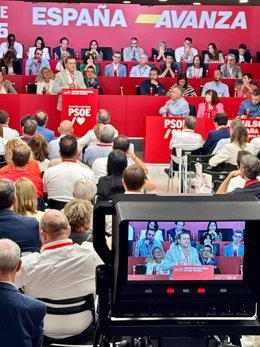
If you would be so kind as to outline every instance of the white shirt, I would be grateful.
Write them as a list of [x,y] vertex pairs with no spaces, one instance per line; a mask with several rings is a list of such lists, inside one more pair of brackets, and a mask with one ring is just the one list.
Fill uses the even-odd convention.
[[[97,158],[93,163],[91,168],[94,174],[96,181],[96,185],[98,182],[100,177],[106,176],[107,174],[107,165],[108,157],[103,157],[101,158]],[[131,158],[127,158],[127,164],[128,166],[134,164],[134,162]]]
[[253,138],[250,143],[254,146],[254,150],[256,154],[260,151],[260,137],[255,137],[257,138]]
[[203,139],[201,135],[197,133],[196,134],[193,130],[187,129],[182,130],[184,131],[174,131],[170,143],[170,149],[174,148],[173,147],[177,148],[177,147],[182,149],[183,150],[195,150],[203,146]]
[[[96,266],[103,263],[94,250],[92,243],[84,242],[80,245],[72,243],[70,239],[61,240],[48,243],[42,247],[41,253],[32,253],[26,256],[22,257],[22,267],[16,276],[15,284],[17,288],[24,287],[25,294],[37,298],[45,298],[57,300],[74,298],[87,295],[91,293],[95,294],[95,272]],[[92,320],[92,316],[89,311],[84,312],[71,315],[57,316],[47,314],[44,321],[44,335],[55,338],[63,338],[74,335],[79,334],[88,327]],[[51,246],[60,246],[65,243],[70,243],[72,244],[53,249],[45,249]]]
[[56,200],[65,202],[70,201],[73,197],[73,186],[75,182],[79,179],[84,178],[90,178],[95,184],[95,178],[92,170],[77,163],[68,161],[64,161],[57,165],[48,168],[45,172],[43,176],[43,182],[44,192],[48,193],[48,198]]
[[149,65],[146,65],[143,67],[139,65],[135,65],[137,66],[133,66],[130,72],[130,77],[149,77],[149,75],[151,68]]
[[0,137],[0,155],[5,155],[5,146],[7,142],[7,140],[3,138]]
[[217,144],[212,153],[212,154],[216,154],[221,150],[223,146],[229,143],[230,143],[230,138],[223,138],[225,139],[220,139],[217,143]]
[[[23,48],[22,44],[21,44],[17,42],[14,43],[14,48],[15,48],[17,55],[16,53],[17,58],[23,58]],[[8,42],[3,42],[2,44],[1,42],[0,49],[0,58],[3,58],[4,54],[8,51]]]
[[3,137],[8,140],[9,140],[19,137],[19,134],[17,130],[10,128],[6,125],[2,125],[3,129]]
[[40,81],[36,83],[37,87],[37,89],[36,93],[38,94],[42,94],[43,92],[43,88],[45,87],[47,92],[48,91],[51,95],[52,93],[52,92],[54,84],[54,80],[52,78],[49,83],[43,82],[45,81],[40,82]]
[[60,137],[53,140],[48,143],[49,159],[51,160],[55,159],[59,159],[60,157],[59,147],[60,139],[65,135],[60,136]]
[[[181,62],[182,60],[182,58],[184,54],[184,46],[180,47],[175,50],[175,56],[176,62]],[[190,49],[191,53],[188,57],[188,58],[187,62],[192,63],[193,61],[194,56],[197,55],[198,55],[198,53],[197,49],[196,49],[192,47]]]
[[[43,49],[43,53],[42,58],[45,59],[50,60],[50,58],[49,51],[47,47],[46,47]],[[33,47],[29,47],[28,58],[33,58],[35,55],[35,51],[36,47],[34,45]]]

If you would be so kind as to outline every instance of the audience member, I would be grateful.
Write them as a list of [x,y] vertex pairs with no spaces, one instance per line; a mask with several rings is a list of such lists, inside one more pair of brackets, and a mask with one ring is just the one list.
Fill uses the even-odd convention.
[[235,54],[228,54],[227,57],[227,63],[221,66],[220,69],[220,70],[222,73],[223,78],[242,78],[242,73],[240,68],[237,64],[236,66],[236,59],[234,55]]
[[38,125],[37,126],[37,132],[38,134],[43,136],[47,141],[48,142],[52,141],[54,138],[54,131],[51,130],[47,128],[46,127],[48,120],[48,115],[46,111],[42,110],[38,110],[35,114],[35,119]]
[[13,182],[8,179],[0,179],[0,238],[7,238],[12,240],[18,244],[21,249],[21,252],[24,253],[38,251],[40,246],[39,231],[39,225],[38,220],[34,218],[17,215],[13,210],[13,206],[15,202],[16,195],[15,186],[14,182]]
[[241,43],[239,46],[238,51],[235,52],[236,62],[239,63],[251,63],[252,61],[252,57],[249,50],[247,49],[247,45],[245,43]]
[[44,67],[39,73],[36,79],[37,90],[36,91],[37,94],[52,94],[53,87],[54,85],[54,81],[55,77],[53,73],[48,67]]
[[35,49],[37,48],[41,49],[43,53],[42,58],[45,59],[50,60],[50,55],[49,50],[45,45],[45,43],[43,37],[39,36],[35,39],[34,47],[29,47],[28,58],[33,58],[35,53]]
[[132,68],[129,75],[131,77],[149,77],[149,75],[151,68],[149,65],[147,65],[148,60],[148,56],[145,54],[140,55],[139,64],[132,67]]
[[209,244],[203,246],[199,254],[199,259],[202,265],[208,265],[217,266],[217,261],[215,258],[213,251],[213,246]]
[[158,224],[157,222],[149,221],[147,224],[147,228],[145,234],[145,238],[139,239],[136,243],[135,253],[135,257],[146,257],[151,255],[152,251],[156,248],[163,249],[161,241],[155,238],[156,228],[158,231]]
[[48,152],[48,145],[46,140],[42,135],[36,134],[31,139],[28,144],[32,151],[34,157],[38,162],[40,169],[43,174],[46,169],[47,169],[50,162],[48,158],[49,153]]
[[136,164],[132,164],[132,165],[126,167],[123,173],[123,176],[122,183],[125,190],[125,194],[140,194],[141,190],[145,183],[146,177],[143,168]]
[[216,44],[212,42],[213,43],[209,43],[207,52],[204,57],[204,63],[211,63],[224,62],[224,58],[222,53],[218,51]]
[[183,231],[178,234],[177,239],[177,244],[176,246],[173,242],[166,254],[165,260],[162,266],[162,270],[170,270],[170,277],[174,279],[173,272],[173,266],[180,265],[201,265],[196,248],[192,247],[190,243],[190,235],[187,231]]
[[111,64],[107,64],[105,67],[105,70],[104,75],[107,76],[122,77],[126,77],[127,75],[127,69],[125,65],[124,64],[120,64],[121,59],[121,55],[120,51],[114,51],[113,53],[112,60],[113,60]]
[[43,338],[43,320],[46,313],[46,308],[44,304],[39,301],[22,294],[14,285],[16,274],[21,269],[20,250],[19,245],[8,239],[1,239],[0,243],[0,310],[1,322],[0,326],[1,346],[18,346],[22,347],[33,346],[41,346]]
[[153,49],[153,52],[154,56],[152,56],[152,60],[155,61],[165,61],[166,56],[165,55],[171,51],[171,50],[167,48],[167,44],[166,41],[160,40],[162,41],[159,41],[156,49]]
[[114,150],[108,155],[107,168],[107,176],[101,177],[100,178],[97,185],[97,201],[104,201],[111,200],[114,195],[119,194],[124,194],[124,188],[122,184],[122,179],[124,170],[127,166],[127,158],[125,154],[120,150]]
[[193,59],[193,64],[187,68],[186,74],[187,78],[200,78],[204,77],[203,74],[204,73],[202,64],[202,60],[200,56],[199,55],[195,55]]
[[12,170],[2,176],[2,178],[10,179],[14,182],[16,182],[19,178],[24,177],[25,177],[31,180],[35,186],[37,193],[37,197],[41,199],[43,199],[43,186],[41,178],[33,175],[27,170],[27,165],[30,159],[31,153],[30,147],[25,143],[22,144],[13,149],[12,160],[13,166]]
[[182,88],[178,86],[171,88],[171,96],[170,94],[171,99],[166,102],[165,106],[161,107],[159,111],[159,113],[163,116],[172,116],[183,117],[189,115],[190,111],[188,102],[186,101],[182,95]]
[[194,56],[198,55],[198,53],[197,49],[193,48],[192,45],[192,38],[188,37],[187,36],[184,40],[184,46],[180,47],[175,50],[175,56],[176,62],[190,63],[194,62],[193,61]]
[[221,139],[217,142],[216,146],[213,151],[212,154],[216,154],[219,153],[223,146],[229,143],[230,143],[230,138],[232,134],[232,132],[235,126],[242,123],[240,119],[235,119],[231,121],[229,125],[230,125],[230,136],[229,138],[225,138]]
[[206,232],[209,233],[213,241],[218,242],[222,241],[222,234],[218,227],[217,222],[215,221],[209,221],[208,223]]
[[22,59],[17,59],[16,54],[14,51],[10,50],[8,50],[4,55],[2,59],[0,59],[0,62],[1,68],[4,74],[9,75],[21,75],[22,73]]
[[36,218],[39,222],[44,214],[44,212],[42,211],[37,210],[37,192],[35,186],[32,181],[25,177],[21,177],[15,182],[16,194],[13,209],[17,215],[27,216]]
[[24,142],[29,143],[33,136],[37,133],[37,129],[38,123],[33,119],[27,119],[24,124],[22,128],[23,132],[22,136],[19,138]]
[[242,243],[243,239],[243,231],[241,230],[235,230],[234,229],[232,239],[233,237],[233,242],[230,244],[224,246],[223,255],[224,256],[238,256],[243,257],[244,255],[244,244]]
[[242,77],[242,84],[237,85],[236,90],[237,97],[241,97],[250,98],[252,93],[256,88],[257,90],[257,86],[253,84],[251,84],[252,78],[253,78],[251,73],[244,73]]
[[61,57],[59,61],[58,61],[56,65],[55,70],[58,72],[64,71],[66,67],[65,64],[67,58],[71,56],[69,52],[63,52],[61,55]]
[[90,53],[88,53],[88,54],[84,56],[83,62],[84,63],[80,64],[80,70],[84,75],[86,72],[88,67],[92,67],[94,68],[94,72],[96,76],[100,74],[101,73],[100,69],[100,65],[94,63],[94,56]]
[[159,247],[155,247],[151,252],[148,258],[148,260],[146,264],[146,275],[158,275],[156,274],[163,275],[169,275],[171,271],[167,270],[163,270],[162,268],[163,262],[164,264],[165,255],[164,251],[160,248]]
[[115,130],[113,126],[109,124],[105,124],[100,130],[99,135],[99,142],[88,147],[84,153],[83,162],[89,166],[90,167],[92,167],[92,165],[97,158],[105,157],[109,156],[108,155],[112,150],[112,143],[114,139],[115,135]]
[[203,103],[200,103],[198,108],[197,117],[202,118],[213,118],[219,113],[224,113],[224,106],[220,101],[218,95],[216,91],[212,89],[209,89],[205,94],[205,99]]
[[229,89],[228,85],[224,83],[221,82],[222,76],[222,74],[220,70],[215,70],[214,73],[214,81],[205,83],[205,84],[203,87],[201,94],[201,96],[205,96],[205,95],[208,90],[215,90],[218,96],[221,97],[223,96],[228,97],[230,96]]
[[0,161],[3,162],[5,161],[5,146],[7,142],[7,139],[4,139],[3,136],[3,128],[1,124],[0,125]]
[[54,83],[53,92],[58,94],[58,102],[57,109],[61,111],[62,101],[62,89],[67,88],[71,89],[75,89],[86,88],[84,81],[83,76],[81,72],[76,70],[76,61],[75,59],[71,57],[67,57],[65,61],[65,70],[60,72],[55,75],[55,79]]
[[78,200],[84,200],[89,201],[94,204],[94,199],[97,192],[97,186],[88,178],[83,178],[76,180],[73,186],[73,197]]
[[[98,142],[99,140],[99,132],[103,125],[108,124],[110,123],[111,117],[109,112],[105,109],[100,109],[97,114],[96,121],[97,119],[97,124],[82,137],[78,140],[79,149],[81,149],[85,147],[85,146],[89,146]],[[118,132],[115,128],[115,136],[118,136]]]
[[9,127],[9,122],[10,118],[8,112],[4,110],[0,110],[0,124],[3,128],[3,137],[8,140],[10,140],[19,137],[19,135],[18,131]]
[[217,254],[217,246],[215,243],[213,246],[212,242],[213,242],[212,234],[211,234],[208,232],[204,232],[200,237],[199,242],[200,243],[196,245],[196,249],[197,249],[199,255],[200,255],[202,250],[205,245],[210,245],[212,248],[212,252],[215,257]]
[[219,187],[217,194],[224,194],[227,192],[227,188],[232,178],[240,175],[246,182],[243,188],[236,188],[232,191],[228,193],[229,195],[238,194],[246,194],[250,193],[256,196],[260,201],[260,183],[257,177],[260,175],[260,163],[259,159],[255,156],[251,154],[247,154],[242,156],[239,170],[235,170],[229,173],[229,174]]
[[3,72],[0,67],[0,94],[17,94],[17,92],[14,87],[12,83],[8,80],[6,80]]
[[[0,177],[5,174],[10,172],[14,167],[14,165],[12,161],[13,153],[14,149],[15,149],[25,144],[21,139],[16,138],[8,141],[5,147],[5,156],[7,164],[8,165],[6,165],[0,169]],[[30,174],[34,176],[41,177],[41,173],[38,162],[33,157],[32,153],[31,153],[29,161],[27,165],[27,169]]]
[[67,53],[70,55],[68,56],[74,57],[74,49],[68,47],[69,43],[69,42],[68,38],[64,37],[63,36],[60,40],[60,46],[53,49],[53,57],[55,60],[60,59],[63,53]]
[[34,56],[26,61],[25,74],[28,75],[38,75],[41,70],[45,67],[46,67],[50,68],[50,64],[48,60],[42,58],[43,53],[42,49],[36,48],[35,51]]
[[85,55],[92,54],[94,60],[103,60],[103,53],[101,49],[99,48],[97,40],[91,40],[89,44],[89,47],[85,54]]
[[144,50],[138,46],[138,40],[136,37],[132,37],[130,41],[130,46],[123,49],[123,60],[126,61],[138,61],[143,53],[144,53]]
[[203,150],[202,150],[204,154],[211,154],[216,146],[219,140],[223,139],[224,138],[230,138],[230,131],[228,125],[228,116],[224,113],[217,113],[215,117],[214,118],[214,123],[216,130],[209,131],[208,136],[203,146]]
[[[67,219],[60,211],[54,210],[47,211],[41,220],[41,236],[42,244],[41,253],[34,253],[22,258],[22,266],[17,275],[15,283],[17,288],[24,288],[24,292],[32,297],[43,298],[49,298],[53,300],[69,299],[76,298],[90,294],[95,295],[95,274],[96,266],[102,263],[100,259],[93,249],[93,245],[89,242],[85,242],[81,245],[75,244],[69,238],[71,230]],[[91,312],[86,311],[70,315],[57,315],[47,314],[44,324],[44,333],[46,340],[46,344],[52,343],[57,339],[65,339],[61,342],[67,343],[73,335],[74,338],[87,337],[91,332],[92,316]],[[64,303],[61,307],[72,306]]]
[[0,46],[0,58],[4,58],[3,57],[8,50],[14,51],[18,59],[22,59],[23,57],[23,48],[22,44],[17,42],[14,34],[10,33],[7,37],[7,42],[2,42]]
[[214,167],[221,163],[230,164],[236,166],[237,162],[237,156],[239,151],[242,150],[247,150],[253,154],[254,148],[250,143],[247,143],[248,139],[248,135],[246,127],[242,124],[242,123],[237,125],[232,129],[231,138],[231,142],[223,146],[221,150],[209,160],[209,165]]
[[158,68],[157,67],[153,67],[150,69],[149,78],[149,79],[142,81],[141,85],[140,86],[140,95],[164,95],[165,93],[165,86],[159,82],[159,76],[160,72]]
[[60,135],[61,136],[53,140],[48,143],[48,148],[49,156],[50,160],[57,159],[61,158],[60,157],[59,147],[60,139],[66,135],[73,135],[73,130],[74,132],[73,125],[70,120],[64,120],[63,122],[62,120],[58,128],[58,131]]
[[88,66],[85,71],[85,73],[84,82],[87,88],[92,88],[96,89],[99,88],[100,84],[100,82],[97,77],[95,69],[93,66]]
[[76,162],[79,154],[77,147],[77,141],[75,137],[71,135],[66,135],[61,138],[59,143],[60,149],[60,154],[62,161],[61,163],[47,169],[44,174],[43,177],[44,192],[47,193],[49,201],[50,208],[57,208],[62,209],[66,203],[73,198],[73,186],[76,181],[81,178],[89,178],[95,183],[95,179],[93,173],[88,167],[80,165]]
[[184,229],[185,223],[184,221],[175,221],[175,227],[171,229],[167,230],[167,240],[172,243],[173,241],[174,243],[177,239],[177,236],[182,232],[187,232],[191,237],[191,231],[189,230]]
[[165,54],[165,59],[164,61],[160,63],[160,78],[168,77],[175,78],[175,72],[178,69],[174,62],[173,53],[169,52],[168,52],[166,53]]
[[65,205],[64,210],[64,214],[67,218],[71,229],[70,240],[71,238],[74,243],[81,244],[85,241],[93,242],[93,233],[91,228],[92,224],[93,206],[90,201],[73,199]]
[[246,118],[253,118],[260,117],[260,89],[258,88],[251,93],[251,99],[246,100],[241,103],[240,106],[237,116],[237,117]]
[[180,74],[177,79],[177,83],[176,83],[171,87],[167,93],[168,96],[170,96],[173,88],[174,88],[177,86],[181,87],[182,91],[182,95],[185,96],[197,96],[197,95],[193,87],[188,83],[188,79],[185,74]]
[[[145,174],[148,174],[148,170],[146,166],[140,159],[130,148],[130,142],[129,138],[123,135],[122,135],[115,137],[113,141],[113,150],[117,149],[122,151],[126,154],[127,158],[127,165],[137,164],[138,165],[144,170]],[[107,175],[107,157],[102,157],[104,158],[99,158],[94,161],[92,167],[92,169],[97,180],[97,182],[100,177]]]
[[[231,178],[231,179],[228,185],[227,190],[228,193],[236,189],[237,188],[243,188],[246,182],[245,181],[239,174],[238,176]],[[238,169],[240,168],[241,160],[244,155],[251,154],[249,151],[241,150],[243,151],[239,151],[237,157],[237,165]],[[258,178],[259,180],[259,177]]]

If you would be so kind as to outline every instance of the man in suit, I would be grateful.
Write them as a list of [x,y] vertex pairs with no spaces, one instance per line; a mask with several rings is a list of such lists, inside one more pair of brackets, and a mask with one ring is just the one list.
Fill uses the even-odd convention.
[[218,142],[220,140],[224,138],[230,138],[230,130],[228,126],[227,127],[228,121],[228,116],[224,113],[218,113],[214,118],[214,123],[216,130],[213,130],[209,132],[206,141],[203,146],[202,153],[205,154],[211,154]]
[[38,347],[42,347],[43,331],[43,320],[46,313],[46,306],[41,302],[35,299],[22,294],[16,288],[14,284],[15,280],[16,272],[20,270],[22,263],[20,257],[20,249],[18,245],[9,239],[1,239],[0,242],[0,342],[1,346],[12,346],[27,347],[31,346]]
[[38,251],[40,243],[39,236],[39,224],[36,218],[18,215],[11,209],[15,201],[15,183],[8,179],[0,179],[0,238],[8,238],[14,241],[18,244],[21,249],[22,253]]
[[75,59],[71,57],[67,57],[65,60],[65,69],[55,75],[55,79],[54,83],[53,92],[59,94],[58,99],[57,109],[61,111],[62,107],[62,89],[68,88],[71,89],[75,89],[86,88],[84,81],[83,75],[80,71],[76,70],[76,61]]
[[191,246],[190,237],[190,235],[188,231],[183,231],[177,235],[177,245],[173,244],[171,245],[169,250],[167,251],[166,256],[164,262],[161,269],[165,271],[170,269],[171,273],[170,277],[172,278],[172,270],[173,266],[180,265],[201,265],[200,261],[199,260],[197,249]]
[[175,221],[175,228],[174,228],[167,230],[167,241],[168,239],[171,243],[175,241],[178,235],[182,232],[187,232],[191,237],[191,231],[189,230],[184,229],[185,223],[184,221]]
[[227,63],[221,66],[220,68],[223,78],[230,78],[228,79],[235,78],[242,78],[242,72],[239,66],[236,65],[236,58],[234,54],[228,54],[227,57]]
[[247,46],[246,44],[242,43],[239,46],[238,51],[235,52],[236,60],[237,63],[250,63],[252,58],[250,51],[248,51]]
[[61,59],[63,53],[65,52],[69,53],[69,56],[74,57],[74,49],[68,47],[69,43],[69,41],[67,37],[62,37],[60,40],[60,46],[53,49],[53,58],[57,60],[60,59]]
[[223,256],[238,256],[243,257],[244,255],[244,244],[242,244],[243,238],[243,231],[239,230],[235,230],[234,229],[232,239],[233,237],[233,241],[231,244],[225,245],[223,252]]
[[111,64],[107,64],[105,67],[105,71],[104,75],[107,76],[122,77],[126,77],[127,75],[127,70],[125,65],[124,64],[120,64],[121,58],[121,53],[118,51],[114,51],[112,58],[113,62]]

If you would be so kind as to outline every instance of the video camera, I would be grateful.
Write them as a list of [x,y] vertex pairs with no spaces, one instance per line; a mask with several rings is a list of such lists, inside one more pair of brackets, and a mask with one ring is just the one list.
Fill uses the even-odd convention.
[[[185,337],[191,341],[181,347],[194,345],[194,338],[201,339],[197,346],[204,346],[206,335],[260,335],[260,327],[257,309],[260,296],[259,269],[260,249],[260,205],[258,200],[252,195],[177,196],[132,195],[122,195],[110,202],[97,204],[94,210],[93,236],[95,249],[105,264],[97,268],[97,293],[99,297],[99,329],[104,336],[159,336],[164,338],[163,346],[173,346],[167,339],[171,337]],[[112,215],[112,251],[106,245],[105,221],[107,215]],[[203,259],[201,241],[206,233],[212,233],[210,240],[211,258],[207,257]],[[162,266],[157,266],[154,248],[161,250]],[[215,225],[215,231],[209,231],[210,221]],[[155,267],[148,275],[148,263]],[[152,234],[148,237],[148,230],[152,230]],[[182,239],[182,235],[186,235],[186,240]],[[178,220],[183,222],[178,227]],[[176,237],[170,237],[174,232]]]

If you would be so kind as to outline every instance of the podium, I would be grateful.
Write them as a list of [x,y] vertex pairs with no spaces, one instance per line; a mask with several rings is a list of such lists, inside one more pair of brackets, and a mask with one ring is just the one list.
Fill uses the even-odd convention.
[[62,107],[61,120],[68,120],[72,122],[74,129],[74,136],[81,137],[96,124],[96,117],[98,110],[98,91],[95,89],[90,88],[86,89],[62,89]]

